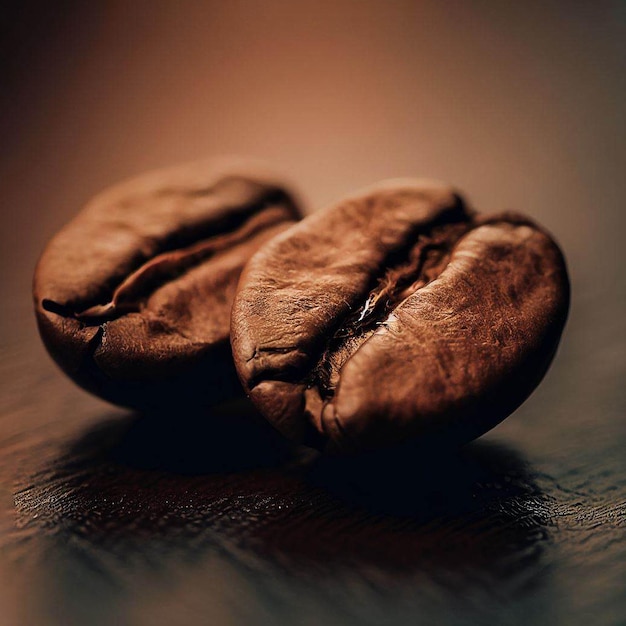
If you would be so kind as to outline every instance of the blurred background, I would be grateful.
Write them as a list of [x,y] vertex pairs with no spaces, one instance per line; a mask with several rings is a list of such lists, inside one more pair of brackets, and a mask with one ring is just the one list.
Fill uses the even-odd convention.
[[[568,259],[573,291],[571,315],[559,354],[543,386],[495,436],[520,447],[540,472],[580,477],[624,445],[624,252],[626,179],[625,102],[626,3],[622,1],[529,1],[339,0],[120,1],[101,2],[4,2],[1,14],[0,167],[1,228],[0,337],[6,390],[22,389],[3,409],[5,426],[22,420],[16,405],[44,393],[24,372],[36,361],[54,389],[63,388],[68,409],[102,414],[102,406],[62,379],[40,347],[31,310],[30,281],[37,257],[46,241],[100,189],[144,170],[209,156],[240,155],[264,159],[296,183],[311,212],[354,189],[391,176],[427,176],[454,183],[482,211],[513,209],[528,214],[553,232]],[[624,464],[615,460],[605,472],[606,504],[623,521],[623,503],[615,509],[616,484],[624,495]],[[552,594],[576,589],[572,581],[547,591],[542,606],[550,615]],[[5,472],[7,510],[12,510],[11,484]],[[0,579],[12,577],[13,568],[0,569]],[[614,593],[608,616],[617,616]],[[618,571],[602,588],[616,584]]]
[[197,1],[2,3],[1,165],[2,187],[2,269],[10,276],[13,306],[26,300],[32,266],[45,241],[95,193],[120,179],[151,168],[213,155],[233,154],[263,158],[297,182],[312,211],[345,193],[388,176],[430,176],[454,183],[482,210],[510,208],[529,213],[551,230],[565,249],[578,298],[583,287],[611,301],[624,282],[614,280],[623,261],[625,140],[624,129],[625,2],[517,2],[401,0]]

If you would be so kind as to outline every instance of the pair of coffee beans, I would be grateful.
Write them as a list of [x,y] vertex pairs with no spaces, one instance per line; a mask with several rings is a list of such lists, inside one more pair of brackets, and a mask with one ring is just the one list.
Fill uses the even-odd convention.
[[556,351],[569,306],[569,284],[563,256],[550,235],[526,217],[509,213],[485,216],[473,212],[452,188],[429,181],[397,179],[373,186],[303,219],[299,201],[285,185],[270,176],[196,164],[144,175],[99,195],[49,243],[37,266],[34,283],[35,308],[43,342],[62,369],[82,387],[114,403],[142,410],[177,410],[210,405],[243,393],[241,387],[268,421],[289,438],[327,451],[354,451],[385,447],[408,441],[437,441],[456,446],[486,432],[517,408],[541,381]]

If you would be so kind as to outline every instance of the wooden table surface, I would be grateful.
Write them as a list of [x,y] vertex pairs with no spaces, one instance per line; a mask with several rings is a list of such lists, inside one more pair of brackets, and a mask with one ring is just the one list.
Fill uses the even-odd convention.
[[[7,55],[0,104],[2,199],[0,310],[0,626],[184,625],[575,624],[614,626],[626,623],[626,502],[624,218],[624,6],[621,2],[520,4],[410,2],[183,2],[154,2],[65,3],[63,12],[37,2],[13,3],[1,32]],[[206,414],[134,415],[100,402],[73,386],[52,363],[39,342],[30,303],[31,268],[45,240],[98,189],[141,170],[198,157],[232,152],[270,159],[301,184],[310,210],[360,186],[394,175],[433,175],[460,185],[480,208],[523,210],[553,231],[565,249],[574,286],[571,314],[557,358],[542,385],[508,421],[460,452],[431,458],[398,449],[384,456],[341,461],[287,446],[242,402]]]
[[618,407],[624,388],[606,360],[618,350],[611,325],[606,325],[603,344],[586,351],[583,328],[569,328],[557,362],[540,389],[508,422],[459,453],[428,459],[398,450],[384,457],[339,460],[289,448],[276,434],[254,421],[252,410],[242,402],[207,415],[180,414],[146,418],[113,409],[73,388],[44,356],[34,332],[4,344],[1,357],[0,482],[4,491],[0,511],[0,567],[2,624],[412,624],[416,623],[475,624],[621,624],[625,618],[626,512],[625,434]]
[[137,416],[111,408],[73,388],[44,356],[34,333],[3,346],[1,363],[0,480],[3,489],[0,538],[3,624],[383,624],[446,623],[621,624],[626,614],[624,587],[626,572],[626,483],[623,421],[617,407],[624,389],[605,359],[617,350],[610,324],[605,327],[605,343],[587,351],[571,327],[555,366],[535,396],[494,433],[446,458],[425,459],[397,451],[385,457],[344,460],[325,458],[286,446],[273,432],[250,419],[253,413],[243,402],[208,415]]

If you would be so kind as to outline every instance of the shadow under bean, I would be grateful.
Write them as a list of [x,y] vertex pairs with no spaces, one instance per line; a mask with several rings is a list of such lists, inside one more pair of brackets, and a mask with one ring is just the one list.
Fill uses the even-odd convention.
[[515,449],[481,441],[454,452],[427,452],[408,447],[355,457],[333,458],[289,445],[256,415],[245,402],[218,409],[212,416],[176,415],[136,416],[102,422],[69,444],[55,461],[42,468],[18,498],[18,513],[26,522],[67,543],[69,538],[78,537],[92,559],[148,559],[166,568],[170,559],[198,559],[206,550],[221,549],[237,561],[244,554],[247,565],[263,570],[269,566],[292,574],[329,575],[344,567],[357,577],[383,579],[383,586],[399,576],[480,570],[494,579],[515,576],[537,560],[550,543],[550,503],[534,482],[533,471]]

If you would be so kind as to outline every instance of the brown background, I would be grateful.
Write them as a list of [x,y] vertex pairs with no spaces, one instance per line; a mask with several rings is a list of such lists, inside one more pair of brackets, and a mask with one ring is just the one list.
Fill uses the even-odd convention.
[[[624,123],[626,12],[625,2],[294,1],[8,3],[2,14],[0,121],[1,232],[0,341],[2,375],[0,479],[7,534],[0,577],[14,581],[16,589],[5,593],[5,615],[30,605],[28,623],[113,623],[198,622],[212,614],[214,623],[269,623],[286,619],[300,623],[404,623],[418,618],[459,623],[507,619],[571,623],[593,614],[595,623],[617,623],[624,618],[624,519],[624,363],[624,209],[626,160]],[[265,159],[296,181],[311,211],[356,188],[386,177],[419,175],[454,182],[482,210],[516,209],[528,213],[552,231],[567,254],[573,286],[572,311],[560,352],[544,384],[514,417],[485,439],[512,447],[530,469],[526,482],[553,506],[536,526],[551,535],[540,558],[520,574],[532,581],[530,592],[522,583],[489,589],[501,576],[492,567],[465,575],[420,564],[420,579],[399,577],[395,561],[350,568],[335,578],[303,579],[248,563],[248,546],[238,525],[222,530],[203,513],[198,522],[231,560],[205,556],[186,569],[191,537],[183,534],[181,556],[131,534],[132,554],[142,554],[148,564],[130,566],[121,556],[127,549],[89,531],[66,530],[66,520],[88,515],[95,503],[71,498],[67,482],[51,488],[53,468],[76,452],[60,451],[51,440],[68,444],[109,419],[130,419],[77,391],[56,371],[38,343],[31,310],[29,277],[44,242],[96,192],[124,177],[163,165],[226,153]],[[215,476],[195,485],[207,503],[223,485]],[[58,550],[78,537],[87,545],[81,558]],[[404,542],[432,541],[413,514],[414,534]],[[487,454],[496,484],[509,471]],[[50,492],[67,500],[61,512],[46,505]],[[276,559],[299,560],[298,551],[282,546]],[[49,562],[39,554],[61,532]],[[250,480],[242,478],[238,488],[254,499]],[[111,524],[124,526],[118,509],[109,512]],[[460,596],[474,608],[449,609]],[[163,493],[157,490],[143,503],[153,507]],[[465,487],[452,488],[450,499],[463,497]],[[166,587],[174,567],[179,587]],[[491,580],[477,591],[468,580]],[[509,505],[489,495],[489,506]],[[520,514],[531,514],[527,498]]]

